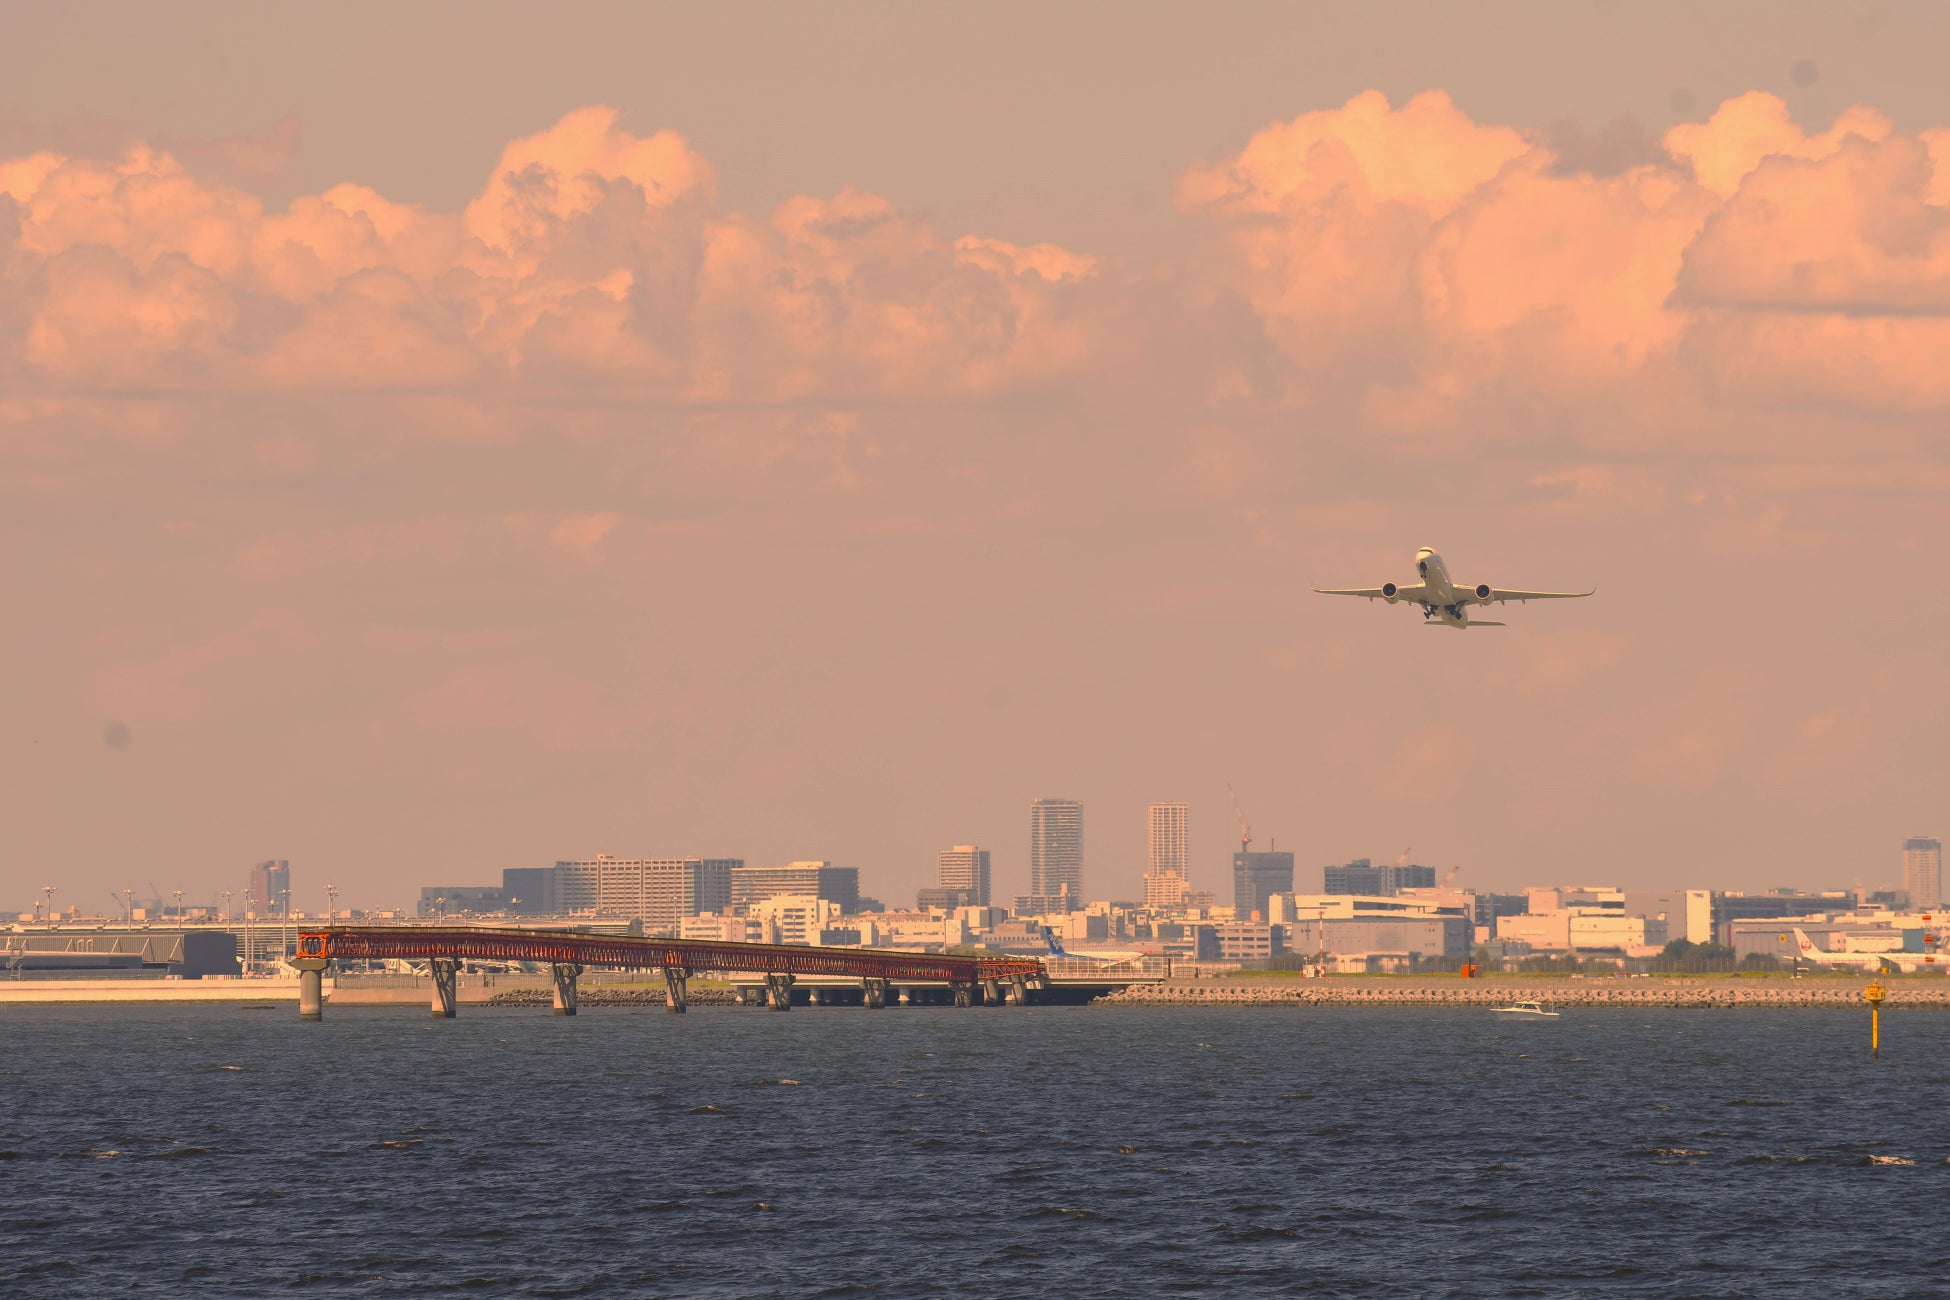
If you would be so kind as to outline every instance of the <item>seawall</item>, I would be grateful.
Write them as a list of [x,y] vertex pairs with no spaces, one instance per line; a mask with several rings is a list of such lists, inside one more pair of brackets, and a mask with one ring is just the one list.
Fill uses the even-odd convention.
[[[1536,980],[1409,980],[1367,981],[1331,979],[1256,982],[1216,980],[1139,985],[1094,1000],[1092,1006],[1187,1006],[1210,1005],[1307,1008],[1353,1006],[1445,1006],[1493,1008],[1519,1001],[1539,1001],[1558,1009],[1570,1007],[1700,1008],[1864,1008],[1866,980]],[[1886,1008],[1928,1007],[1950,1009],[1950,979],[1906,980],[1886,980]]]

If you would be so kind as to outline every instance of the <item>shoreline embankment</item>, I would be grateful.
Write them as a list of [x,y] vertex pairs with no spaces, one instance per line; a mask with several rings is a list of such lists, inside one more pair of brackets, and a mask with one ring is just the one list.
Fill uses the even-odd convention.
[[[1331,979],[1282,981],[1206,980],[1137,985],[1092,1000],[1092,1007],[1252,1006],[1257,1007],[1455,1007],[1492,1008],[1533,1000],[1557,1009],[1576,1007],[1682,1008],[1858,1008],[1866,1006],[1863,994],[1868,979],[1854,980],[1534,980],[1491,979],[1479,982],[1450,979],[1351,981]],[[1885,1008],[1924,1007],[1950,1009],[1950,979],[1909,981],[1886,979]]]

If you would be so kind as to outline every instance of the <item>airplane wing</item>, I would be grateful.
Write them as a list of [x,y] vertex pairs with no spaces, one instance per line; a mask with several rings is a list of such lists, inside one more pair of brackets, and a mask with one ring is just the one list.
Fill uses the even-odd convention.
[[1595,590],[1579,593],[1566,593],[1531,591],[1496,588],[1491,588],[1489,596],[1479,603],[1505,602],[1510,601],[1524,602],[1537,599],[1560,599],[1583,598],[1595,594]]
[[1417,584],[1412,586],[1402,587],[1394,587],[1392,591],[1386,587],[1351,589],[1313,589],[1316,594],[1330,594],[1356,596],[1372,599],[1385,599],[1391,597],[1413,601],[1419,600],[1425,591],[1425,584]]

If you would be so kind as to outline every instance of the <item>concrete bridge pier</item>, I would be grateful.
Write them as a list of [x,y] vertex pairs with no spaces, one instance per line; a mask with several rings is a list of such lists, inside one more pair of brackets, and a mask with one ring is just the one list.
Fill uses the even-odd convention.
[[555,1015],[574,1016],[578,1010],[578,990],[577,979],[584,969],[580,964],[551,964],[553,984],[553,1011]]
[[913,990],[909,987],[904,986],[899,989],[897,1001],[900,1006],[910,1006],[913,1002]]
[[1008,1000],[1018,1007],[1027,1006],[1029,987],[1029,976],[1012,976],[1009,982]]
[[999,981],[991,979],[981,980],[982,1000],[984,1004],[994,1006],[1001,1005],[1003,1001]]
[[329,963],[325,958],[298,958],[289,963],[299,970],[299,1006],[301,1021],[318,1021],[322,1019],[322,973]]
[[953,1005],[959,1008],[965,1008],[970,1006],[972,1002],[972,983],[965,981],[952,981]]
[[809,990],[808,1003],[813,1006],[823,1006],[826,1002],[826,995],[823,989],[815,987]]
[[872,977],[864,977],[862,981],[863,997],[863,1006],[869,1009],[883,1009],[886,1004],[890,981],[884,978]]
[[430,1014],[436,1018],[454,1018],[456,1014],[457,996],[457,975],[460,964],[459,960],[451,958],[433,958],[429,961],[432,987],[430,1003]]
[[772,1009],[778,1011],[789,1010],[791,1005],[791,990],[795,980],[792,974],[773,974],[768,973],[765,977],[768,1001]]
[[[667,1009],[672,1013],[681,1014],[687,1012],[687,982],[691,972],[686,966],[664,966],[667,996]],[[739,1002],[743,1002],[742,991],[739,995]]]

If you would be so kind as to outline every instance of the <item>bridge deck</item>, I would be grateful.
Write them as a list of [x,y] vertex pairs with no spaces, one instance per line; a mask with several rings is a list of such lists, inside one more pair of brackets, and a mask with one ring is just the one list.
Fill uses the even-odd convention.
[[300,931],[297,956],[302,959],[380,960],[475,959],[605,967],[682,969],[689,971],[923,980],[963,983],[1044,974],[1041,960],[1022,957],[995,958],[917,953],[862,948],[834,948],[652,938],[524,928],[401,926],[397,927],[353,927]]

